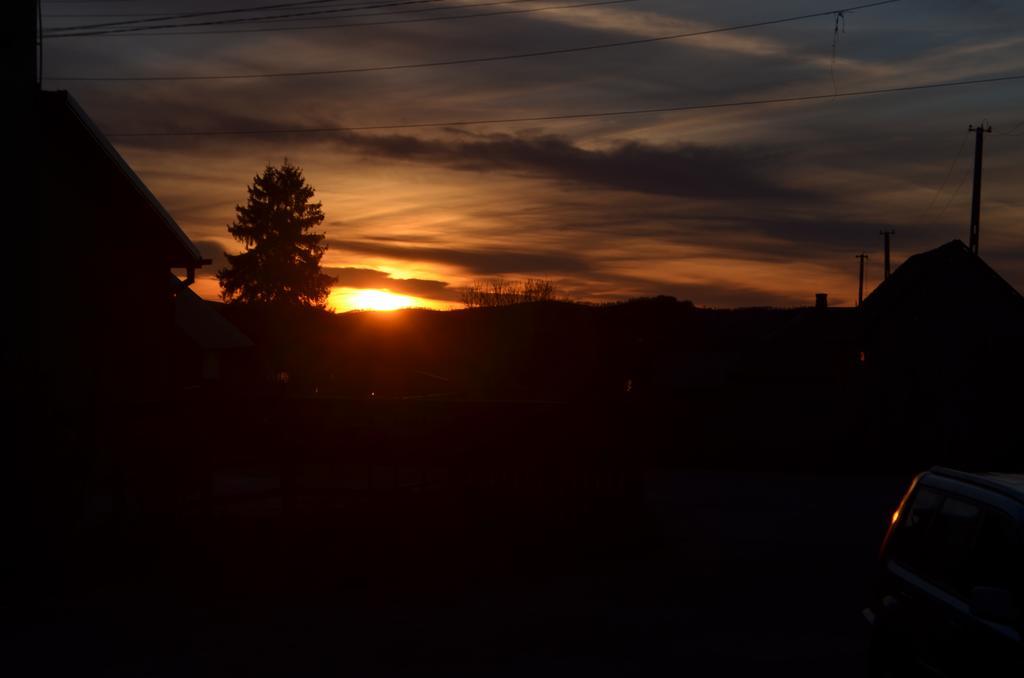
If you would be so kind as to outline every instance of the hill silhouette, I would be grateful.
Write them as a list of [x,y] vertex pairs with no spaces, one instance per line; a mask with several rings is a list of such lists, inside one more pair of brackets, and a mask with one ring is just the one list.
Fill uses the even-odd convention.
[[808,309],[702,309],[668,296],[597,306],[566,302],[539,302],[502,307],[444,311],[414,309],[389,312],[352,312],[336,315],[313,313],[294,314],[283,324],[269,308],[233,306],[223,312],[259,344],[265,373],[288,370],[291,394],[361,397],[436,397],[567,401],[619,399],[623,397],[665,397],[716,382],[771,336],[803,314]]
[[1024,303],[1018,293],[958,241],[911,258],[865,301],[864,308],[710,309],[665,296],[601,305],[553,301],[451,311],[412,310],[338,314],[299,311],[283,320],[267,307],[226,306],[223,313],[255,341],[266,384],[283,371],[288,374],[287,386],[275,386],[292,397],[331,397],[359,400],[551,403],[571,409],[599,404],[625,423],[648,453],[671,463],[791,467],[917,465],[944,462],[962,466],[1019,464],[1013,446],[1021,437],[1007,411],[1014,399],[1003,397],[1005,386],[1024,374],[1024,365],[1013,348],[1024,336]]

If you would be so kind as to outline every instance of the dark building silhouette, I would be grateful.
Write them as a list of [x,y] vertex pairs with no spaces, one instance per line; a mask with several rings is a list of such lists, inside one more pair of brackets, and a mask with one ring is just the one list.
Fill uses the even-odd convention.
[[[180,357],[181,329],[202,350],[221,351],[223,342],[240,344],[238,336],[229,341],[223,336],[204,347],[211,337],[197,327],[222,328],[222,335],[230,334],[220,322],[201,322],[187,290],[197,268],[209,263],[78,104],[67,92],[36,92],[40,131],[40,200],[39,223],[40,255],[47,268],[39,275],[40,297],[45,302],[39,318],[41,388],[48,398],[58,403],[137,401],[166,397],[177,382],[176,362]],[[184,271],[184,279],[167,285],[172,270]],[[186,321],[187,328],[176,328],[176,316]],[[187,294],[177,306],[174,298]]]
[[174,324],[179,339],[175,343],[175,379],[178,386],[188,388],[203,386],[228,386],[243,385],[257,373],[252,354],[253,342],[236,327],[215,310],[215,304],[201,298],[175,276],[169,275],[169,281],[174,299]]
[[893,443],[940,450],[950,462],[982,464],[994,455],[1002,460],[1020,436],[1014,420],[1020,399],[1019,386],[1024,375],[1024,297],[958,239],[936,249],[912,256],[863,301],[863,348],[869,380],[867,397],[878,403],[873,427],[890,435]]

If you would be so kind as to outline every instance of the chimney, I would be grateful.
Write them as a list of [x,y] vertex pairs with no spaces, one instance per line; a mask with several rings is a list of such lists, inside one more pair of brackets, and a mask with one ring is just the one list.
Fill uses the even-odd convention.
[[815,309],[821,311],[827,310],[828,306],[828,293],[816,293],[815,298]]

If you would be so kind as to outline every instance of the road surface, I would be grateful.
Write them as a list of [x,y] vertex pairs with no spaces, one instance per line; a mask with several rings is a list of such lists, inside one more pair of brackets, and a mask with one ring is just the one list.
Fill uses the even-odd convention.
[[317,676],[350,675],[627,676],[709,675],[863,676],[865,628],[860,615],[877,548],[906,480],[896,478],[819,476],[772,473],[658,471],[646,477],[643,547],[611,553],[598,547],[591,556],[570,559],[533,554],[529,568],[505,567],[500,574],[464,561],[452,564],[453,578],[422,586],[416,557],[397,564],[386,577],[353,578],[321,591],[314,586],[292,595],[264,594],[256,582],[246,594],[201,605],[182,602],[171,589],[152,585],[129,596],[107,597],[100,593],[50,603],[19,621],[13,639],[28,661],[19,675],[57,675],[60,671],[115,676]]

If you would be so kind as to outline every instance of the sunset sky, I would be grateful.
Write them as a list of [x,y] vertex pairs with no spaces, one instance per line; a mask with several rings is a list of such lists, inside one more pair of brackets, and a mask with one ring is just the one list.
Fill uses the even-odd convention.
[[[894,261],[957,238],[967,241],[973,148],[966,126],[986,120],[995,128],[986,143],[981,255],[1020,290],[1024,282],[1024,81],[785,104],[532,122],[313,133],[117,137],[122,133],[363,127],[600,112],[822,94],[840,92],[1024,74],[1024,2],[913,0],[847,13],[833,60],[834,16],[692,38],[511,60],[345,74],[220,80],[84,81],[59,78],[255,74],[387,66],[545,51],[750,23],[842,8],[842,1],[633,0],[600,5],[582,0],[339,1],[262,11],[264,16],[316,11],[320,14],[270,22],[164,29],[190,35],[145,32],[44,39],[44,88],[70,91],[215,266],[200,271],[195,290],[213,299],[219,290],[212,276],[224,253],[240,250],[226,230],[255,173],[286,158],[301,166],[323,205],[328,249],[323,264],[339,280],[331,303],[343,311],[372,296],[357,290],[386,290],[435,309],[458,306],[459,287],[481,278],[549,278],[573,298],[594,302],[665,293],[706,306],[807,305],[822,291],[839,305],[855,301],[858,252],[869,253],[868,290],[881,278],[881,228],[895,228]],[[43,0],[45,27],[145,19],[154,14],[287,4],[283,1]],[[178,24],[245,15],[176,19]],[[496,16],[423,20],[486,13]]]

